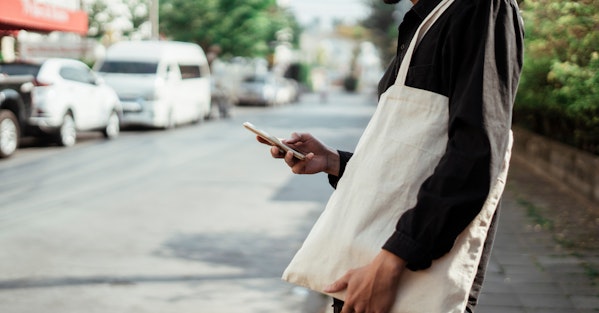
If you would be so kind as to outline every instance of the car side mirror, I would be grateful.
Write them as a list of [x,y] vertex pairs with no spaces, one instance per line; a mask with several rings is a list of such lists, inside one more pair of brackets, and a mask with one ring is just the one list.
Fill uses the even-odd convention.
[[92,83],[96,85],[103,85],[105,82],[103,78],[99,76],[95,76],[93,80],[92,78]]

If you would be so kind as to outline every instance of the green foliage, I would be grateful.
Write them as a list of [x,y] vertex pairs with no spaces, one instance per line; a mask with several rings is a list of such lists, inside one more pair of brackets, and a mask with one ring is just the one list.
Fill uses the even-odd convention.
[[526,33],[524,66],[514,114],[515,122],[538,133],[599,155],[599,31],[599,8],[594,4],[594,0],[569,1],[547,0],[525,0],[522,7]]
[[381,59],[384,64],[388,63],[394,56],[396,52],[397,34],[398,23],[394,15],[395,14],[394,7],[379,0],[364,0],[365,4],[370,8],[370,14],[362,21],[361,25],[369,31],[370,40],[378,47],[381,52]]
[[[115,18],[108,10],[108,5],[102,1],[95,1],[91,2],[84,2],[84,8],[88,15],[88,25],[90,32],[89,37],[96,38],[100,38],[104,35],[106,31],[105,26],[107,21],[111,21]],[[105,18],[100,17],[104,13]]]
[[121,0],[117,7],[114,3],[107,0],[81,0],[82,7],[88,14],[88,20],[89,32],[88,37],[99,39],[106,35],[111,30],[107,29],[109,24],[120,18],[128,19],[131,24],[129,28],[120,30],[125,36],[129,36],[138,31],[141,25],[147,22],[149,18],[150,0]]
[[165,36],[177,40],[197,43],[205,49],[213,45],[219,45],[223,54],[231,56],[266,56],[272,49],[271,43],[276,40],[276,32],[286,27],[294,30],[296,35],[299,28],[293,16],[277,6],[275,0],[230,0],[226,1],[212,0],[162,0],[160,4],[160,29]]
[[291,68],[297,68],[297,73],[294,75],[285,76],[294,79],[305,86],[311,85],[310,78],[311,65],[310,65],[306,63],[298,63],[293,65],[292,64]]

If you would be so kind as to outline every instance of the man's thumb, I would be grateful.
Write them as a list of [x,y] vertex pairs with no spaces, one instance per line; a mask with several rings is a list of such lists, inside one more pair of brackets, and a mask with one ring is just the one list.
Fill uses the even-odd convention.
[[348,285],[347,280],[345,276],[340,279],[329,285],[324,288],[323,291],[327,293],[332,293],[339,292],[346,289]]

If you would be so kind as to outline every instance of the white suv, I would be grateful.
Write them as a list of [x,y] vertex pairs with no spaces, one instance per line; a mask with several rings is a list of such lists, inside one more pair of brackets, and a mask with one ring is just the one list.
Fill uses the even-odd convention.
[[122,111],[121,104],[115,91],[107,85],[103,81],[96,73],[83,63],[73,59],[51,58],[39,63],[12,63],[16,70],[21,67],[24,74],[32,74],[34,78],[30,85],[31,91],[32,110],[29,124],[54,137],[60,145],[71,146],[75,144],[78,131],[102,131],[106,138],[111,139],[119,136]]

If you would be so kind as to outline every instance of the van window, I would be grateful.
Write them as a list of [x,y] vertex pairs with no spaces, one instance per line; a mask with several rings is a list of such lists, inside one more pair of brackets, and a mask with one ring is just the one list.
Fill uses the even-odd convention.
[[182,78],[183,79],[189,79],[202,77],[202,76],[199,65],[181,65],[180,63],[179,68]]
[[158,63],[146,62],[124,61],[113,61],[107,60],[100,66],[99,72],[108,73],[116,73],[139,74],[156,74],[158,66]]
[[28,75],[37,76],[41,66],[37,64],[19,63],[2,63],[0,66],[0,74],[11,75]]

